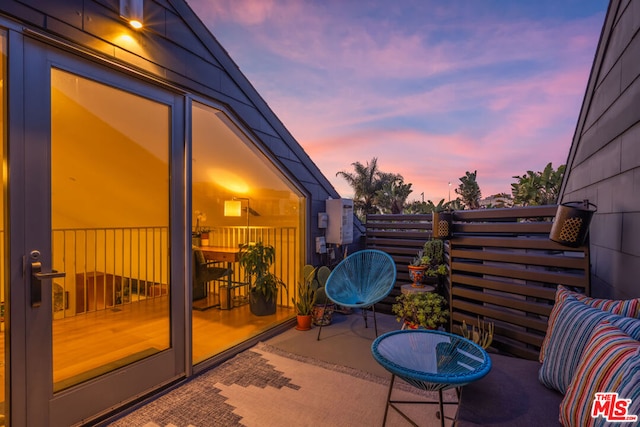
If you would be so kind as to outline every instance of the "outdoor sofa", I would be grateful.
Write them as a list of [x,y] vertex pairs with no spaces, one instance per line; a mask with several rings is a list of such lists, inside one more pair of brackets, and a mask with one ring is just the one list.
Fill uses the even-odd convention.
[[[559,286],[548,322],[548,329],[541,348],[539,361],[522,359],[499,354],[492,354],[492,371],[482,379],[466,386],[462,390],[455,423],[456,427],[479,426],[571,426],[608,425],[606,416],[637,416],[640,422],[640,299],[626,300],[610,300],[590,298]],[[596,417],[592,417],[593,402],[596,392],[618,393],[617,413],[610,399],[599,403]]]

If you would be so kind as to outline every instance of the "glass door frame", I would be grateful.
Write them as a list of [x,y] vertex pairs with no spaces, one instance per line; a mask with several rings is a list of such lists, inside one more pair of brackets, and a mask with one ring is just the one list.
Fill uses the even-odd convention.
[[[185,264],[187,243],[185,209],[185,171],[185,96],[170,88],[162,87],[138,74],[109,64],[99,63],[93,58],[53,45],[47,40],[38,40],[10,30],[8,71],[11,88],[8,101],[9,151],[10,157],[9,180],[9,200],[11,292],[10,355],[10,413],[12,425],[72,425],[105,413],[143,394],[185,376],[188,370],[186,327],[188,322],[186,310],[190,286],[185,286],[189,266]],[[58,393],[53,394],[51,310],[51,280],[43,280],[42,307],[33,308],[30,302],[31,275],[29,255],[32,250],[40,250],[43,272],[51,271],[51,199],[50,190],[51,110],[51,70],[52,66],[165,104],[170,105],[170,272],[170,326],[171,348],[140,361]]]

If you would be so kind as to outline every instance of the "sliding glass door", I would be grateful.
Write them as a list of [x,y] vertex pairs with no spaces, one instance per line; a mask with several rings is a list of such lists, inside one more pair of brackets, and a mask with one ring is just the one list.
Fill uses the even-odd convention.
[[5,165],[7,160],[6,155],[6,137],[7,133],[6,128],[6,98],[7,78],[6,65],[7,61],[6,52],[6,33],[0,29],[0,164],[2,168],[3,189],[0,195],[0,426],[5,425],[6,405],[6,399],[7,391],[5,390],[6,368],[5,358],[6,348],[6,336],[7,328],[5,327],[8,313],[6,309],[6,304],[8,293],[8,271],[6,267],[8,263],[6,250],[8,233],[6,233],[8,216],[7,213],[6,193],[7,187],[7,177]]
[[28,331],[26,357],[29,425],[70,425],[91,417],[185,373],[183,328],[184,324],[184,290],[182,286],[184,262],[181,199],[183,109],[180,97],[56,51],[40,43],[26,41],[25,80],[31,82],[25,89],[25,206],[29,207],[26,217],[25,237],[28,267],[26,313]]

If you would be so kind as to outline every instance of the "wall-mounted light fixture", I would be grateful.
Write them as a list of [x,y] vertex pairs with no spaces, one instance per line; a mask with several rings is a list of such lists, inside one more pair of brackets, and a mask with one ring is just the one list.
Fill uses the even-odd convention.
[[138,29],[142,28],[143,24],[143,0],[120,0],[120,14],[133,28]]
[[597,210],[597,206],[585,199],[584,201],[569,202],[563,203],[558,206],[556,214],[549,237],[550,240],[569,247],[579,247],[583,245],[588,232],[589,226],[593,215]]
[[446,212],[433,212],[432,229],[432,237],[436,239],[441,239],[445,240],[450,239],[452,235],[453,219],[453,212],[448,211]]

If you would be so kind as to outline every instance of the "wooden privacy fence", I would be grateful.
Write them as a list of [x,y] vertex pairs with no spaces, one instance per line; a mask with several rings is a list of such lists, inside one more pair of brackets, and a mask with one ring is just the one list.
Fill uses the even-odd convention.
[[[519,208],[454,211],[453,237],[446,246],[449,274],[446,287],[452,312],[450,327],[456,332],[463,319],[469,324],[476,324],[478,318],[495,322],[494,347],[524,358],[536,359],[546,330],[548,316],[553,304],[556,287],[560,284],[590,295],[590,274],[588,245],[578,248],[564,247],[548,239],[557,205]],[[398,282],[391,296],[381,304],[380,310],[388,311],[402,284],[409,283],[407,265],[431,232],[431,215],[369,215],[367,219],[367,247],[381,249],[392,255],[398,267]]]
[[399,215],[390,214],[388,215],[367,215],[366,224],[366,247],[372,249],[379,249],[391,255],[397,266],[397,279],[396,286],[389,296],[375,307],[381,311],[391,313],[391,306],[395,301],[395,297],[400,294],[401,285],[411,284],[407,267],[427,240],[431,237],[432,223],[432,214]]

